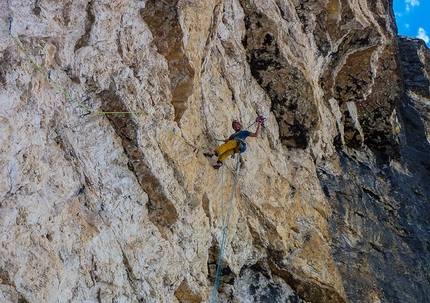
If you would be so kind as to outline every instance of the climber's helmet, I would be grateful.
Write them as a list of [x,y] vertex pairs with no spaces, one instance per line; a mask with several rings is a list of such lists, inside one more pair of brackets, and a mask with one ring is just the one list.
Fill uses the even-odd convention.
[[242,129],[242,125],[241,124],[238,120],[234,120],[232,123],[232,128],[236,131],[240,131]]

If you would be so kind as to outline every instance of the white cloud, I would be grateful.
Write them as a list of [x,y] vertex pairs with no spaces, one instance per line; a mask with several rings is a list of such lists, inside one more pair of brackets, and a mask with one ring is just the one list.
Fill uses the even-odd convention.
[[419,6],[420,4],[419,0],[405,0],[406,7],[405,10],[407,13],[411,10],[411,5],[412,7],[416,6]]
[[426,32],[423,28],[419,28],[417,38],[419,38],[425,41],[426,44],[429,43],[429,37]]
[[407,7],[409,3],[411,6],[416,6],[420,5],[419,1],[417,0],[405,0],[405,2],[407,5]]

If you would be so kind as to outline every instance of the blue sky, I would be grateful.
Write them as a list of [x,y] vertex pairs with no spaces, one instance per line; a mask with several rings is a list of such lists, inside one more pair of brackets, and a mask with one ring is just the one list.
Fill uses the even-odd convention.
[[430,0],[394,0],[394,11],[396,19],[396,23],[398,28],[398,34],[405,36],[413,37],[417,37],[423,39],[426,43],[429,48],[430,44],[429,38],[430,34],[430,19],[429,15],[430,11]]

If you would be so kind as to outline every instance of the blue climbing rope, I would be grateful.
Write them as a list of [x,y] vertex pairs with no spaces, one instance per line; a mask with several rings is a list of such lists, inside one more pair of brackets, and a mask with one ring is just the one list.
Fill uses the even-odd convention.
[[[224,210],[224,204],[222,199],[222,240],[220,249],[220,253],[217,267],[217,271],[214,289],[212,300],[212,303],[216,303],[217,298],[222,266],[222,262],[227,239],[228,229],[229,222],[233,203],[235,190],[239,173],[240,167],[240,152],[237,157],[237,161],[234,180],[233,186],[229,202],[229,205],[227,213],[227,217],[225,219]],[[223,192],[224,168],[222,168],[222,184],[221,191]]]

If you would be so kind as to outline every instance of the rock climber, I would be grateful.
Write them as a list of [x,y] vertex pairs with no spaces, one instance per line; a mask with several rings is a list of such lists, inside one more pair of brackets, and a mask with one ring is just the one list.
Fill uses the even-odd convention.
[[251,132],[247,130],[242,130],[242,124],[237,120],[232,121],[232,128],[236,131],[228,139],[224,140],[225,143],[218,147],[216,150],[204,153],[205,156],[211,158],[216,155],[218,158],[217,163],[213,167],[218,170],[224,163],[227,158],[228,157],[236,153],[244,153],[247,147],[245,141],[247,137],[257,137],[259,134],[261,125],[263,124],[266,119],[260,115],[256,120],[257,128],[255,132]]

